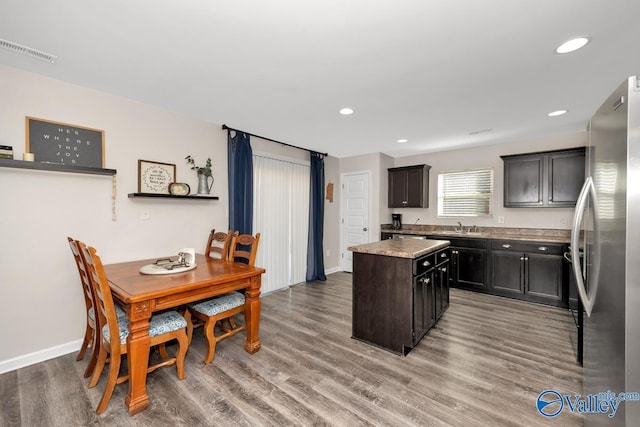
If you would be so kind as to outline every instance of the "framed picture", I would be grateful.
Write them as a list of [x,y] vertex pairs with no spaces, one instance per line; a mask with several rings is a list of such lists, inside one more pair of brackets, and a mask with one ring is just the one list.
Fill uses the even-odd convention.
[[138,160],[138,193],[165,194],[169,194],[169,184],[175,181],[176,169],[176,165],[172,164],[143,160]]

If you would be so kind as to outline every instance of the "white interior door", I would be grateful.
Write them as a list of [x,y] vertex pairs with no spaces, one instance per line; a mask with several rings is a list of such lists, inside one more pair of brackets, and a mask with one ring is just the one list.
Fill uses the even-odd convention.
[[346,249],[350,246],[369,242],[369,236],[370,196],[369,194],[370,172],[359,172],[361,173],[343,174],[342,179],[342,213],[341,266],[343,271],[352,272],[352,252]]

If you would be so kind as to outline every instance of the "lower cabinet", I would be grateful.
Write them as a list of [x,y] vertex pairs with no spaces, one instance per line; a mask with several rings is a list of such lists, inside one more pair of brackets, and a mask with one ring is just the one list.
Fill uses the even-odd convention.
[[[424,278],[429,283],[415,282],[416,287],[430,287],[434,288],[415,291],[432,295],[435,302],[434,314],[436,321],[448,305],[449,287],[454,287],[561,307],[577,306],[577,297],[575,289],[570,289],[570,280],[572,276],[569,266],[563,261],[563,254],[567,247],[565,243],[553,243],[517,240],[506,240],[491,238],[452,237],[440,235],[426,235],[428,239],[441,240],[445,239],[450,241],[450,247],[445,251],[439,251],[433,262],[434,271]],[[423,322],[421,315],[413,321],[417,325],[421,325],[428,330],[431,316],[428,306],[423,311],[428,319]],[[394,233],[383,233],[381,239],[392,238]]]
[[567,307],[567,302],[564,283],[563,254],[565,248],[564,244],[530,242],[497,240],[493,240],[492,245],[491,257],[492,269],[491,293],[554,306]]
[[435,296],[434,300],[435,304],[434,310],[436,319],[439,319],[449,306],[449,293],[450,261],[449,257],[450,251],[446,250],[443,250],[436,253],[435,281]]
[[443,314],[449,306],[449,249],[443,249],[431,254],[416,261],[418,273],[414,280],[414,345],[418,342]]
[[449,282],[452,287],[456,287],[473,290],[486,290],[488,286],[487,259],[489,240],[485,239],[468,239],[449,239],[451,243],[450,249],[451,259],[451,265],[449,278]]
[[449,255],[448,248],[444,248],[414,259],[358,252],[353,253],[353,270],[352,337],[376,345],[405,356],[417,344],[442,315],[449,305],[449,294],[448,277]]

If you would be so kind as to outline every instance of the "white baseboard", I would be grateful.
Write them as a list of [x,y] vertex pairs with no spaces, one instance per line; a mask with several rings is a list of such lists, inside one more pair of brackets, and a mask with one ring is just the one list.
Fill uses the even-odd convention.
[[325,269],[325,275],[334,273],[342,271],[342,270],[339,266],[337,267],[331,268],[329,269]]
[[[0,374],[8,372],[48,360],[74,352],[79,351],[82,344],[82,339],[56,346],[13,358],[8,360],[0,361]],[[85,358],[90,355],[90,350],[85,354]]]

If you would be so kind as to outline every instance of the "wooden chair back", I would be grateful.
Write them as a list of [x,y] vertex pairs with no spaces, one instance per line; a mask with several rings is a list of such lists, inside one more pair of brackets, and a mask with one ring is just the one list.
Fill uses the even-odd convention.
[[232,261],[237,261],[244,262],[251,266],[254,266],[257,254],[260,237],[260,233],[258,233],[254,236],[247,234],[241,234],[237,231],[233,234],[233,238],[231,244],[229,259]]
[[94,305],[94,299],[90,281],[83,260],[78,244],[79,242],[69,237],[67,237],[78,271],[81,280],[86,308],[87,314]]
[[213,228],[210,233],[205,251],[206,257],[219,258],[224,261],[228,260],[229,250],[232,235],[232,231],[230,230],[227,232],[217,232]]
[[120,342],[118,322],[111,291],[102,262],[95,248],[86,246],[84,243],[78,242],[80,250],[86,264],[88,274],[92,287],[96,305],[95,310],[96,318],[99,326],[100,334],[104,325],[108,325],[111,347],[112,358],[116,357],[120,358]]

